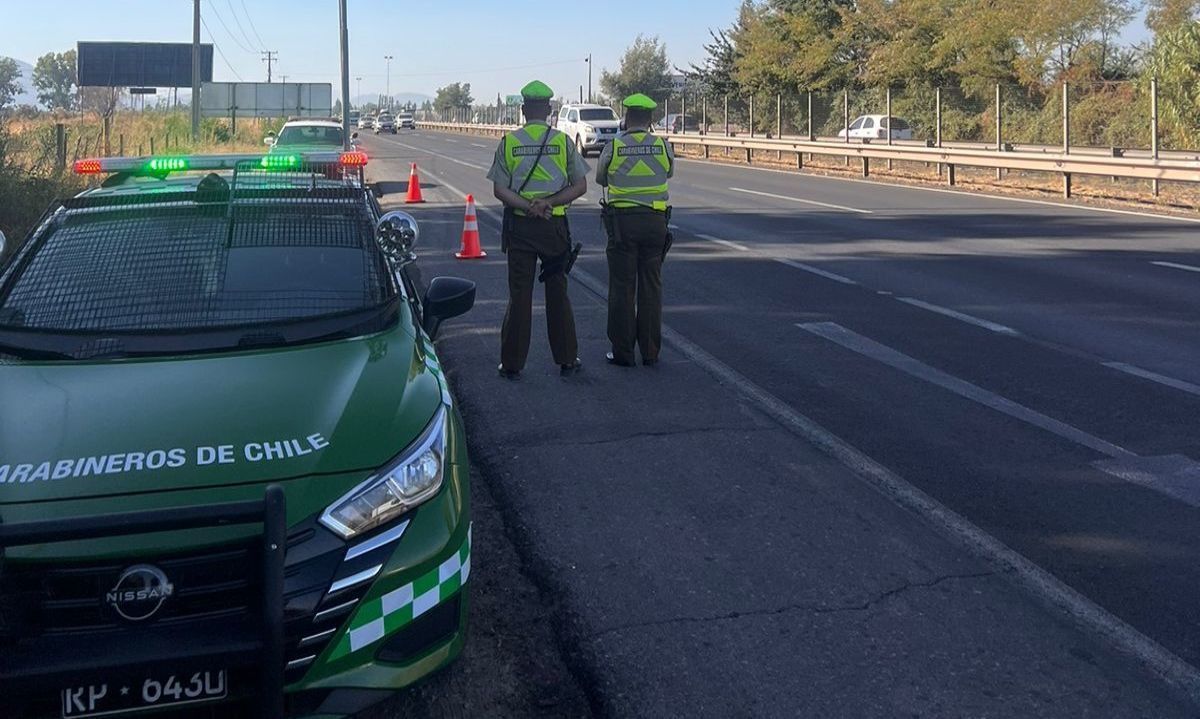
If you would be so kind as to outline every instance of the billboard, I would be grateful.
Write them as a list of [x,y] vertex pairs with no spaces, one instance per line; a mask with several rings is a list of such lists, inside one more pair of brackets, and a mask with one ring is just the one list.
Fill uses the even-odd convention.
[[201,114],[206,117],[317,117],[332,117],[332,85],[328,83],[265,83],[243,82],[234,83],[212,82],[203,84],[201,91]]
[[[192,87],[192,45],[187,43],[96,42],[78,42],[77,47],[77,86],[82,87]],[[213,45],[203,43],[200,47],[200,78],[202,82],[211,82],[213,73]]]

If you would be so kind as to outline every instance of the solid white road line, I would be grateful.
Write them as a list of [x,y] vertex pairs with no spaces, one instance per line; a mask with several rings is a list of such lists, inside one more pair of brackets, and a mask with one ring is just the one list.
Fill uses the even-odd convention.
[[468,143],[472,146],[477,148],[490,149],[489,146],[483,144],[475,143]]
[[947,308],[922,301],[914,298],[904,297],[896,297],[898,301],[968,323],[997,333],[1015,336],[1020,333],[1016,330],[1007,326],[976,317]]
[[458,140],[456,140],[449,138],[443,138],[444,141],[449,143],[456,144],[458,143]]
[[798,323],[801,329],[830,341],[856,353],[875,360],[1028,424],[1035,426],[1075,443],[1111,457],[1135,457],[1134,453],[1039,412],[944,372],[832,322]]
[[696,236],[702,239],[731,248],[740,251],[746,252],[750,251],[750,248],[735,242],[730,241],[718,238],[710,235],[697,233]]
[[804,204],[862,214],[874,214],[869,210],[861,209],[799,198],[771,193],[735,187],[728,188],[732,191],[761,196]]
[[831,272],[794,260],[786,258],[772,258],[777,262],[840,283],[850,285],[858,285],[859,283],[853,280],[838,274]]
[[709,161],[678,157],[677,161],[727,168],[787,175],[802,178],[871,185],[895,189],[904,189],[972,197],[979,199],[1021,203],[1068,209],[1133,216],[1192,223],[1200,223],[1200,218],[1185,217],[1132,210],[1098,207],[1082,204],[1056,202],[958,190],[895,182],[886,182],[843,177],[838,177],[787,170],[759,167],[730,165]]
[[1200,273],[1200,267],[1163,261],[1152,261],[1150,264],[1162,267],[1170,268],[1193,272]]
[[1150,371],[1130,364],[1115,361],[1102,363],[1107,367],[1170,387],[1194,395],[1200,396],[1200,385],[1195,384]]
[[[1200,701],[1200,671],[1042,568],[882,465],[878,463],[687,339],[667,325],[662,324],[663,337],[686,357],[747,399],[793,434],[809,442],[860,477],[895,503],[928,521],[934,529],[974,556],[990,563],[1032,595],[1068,617],[1081,629],[1140,662],[1170,685],[1179,689],[1195,701]],[[573,271],[578,282],[600,298],[606,298],[607,285],[577,266]],[[499,228],[501,215],[493,208],[480,206],[479,211]],[[466,197],[439,178],[440,184]]]

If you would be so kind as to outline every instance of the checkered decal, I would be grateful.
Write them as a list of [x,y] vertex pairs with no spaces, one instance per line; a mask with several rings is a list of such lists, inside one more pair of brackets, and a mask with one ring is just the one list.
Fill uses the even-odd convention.
[[471,532],[468,527],[467,539],[459,550],[433,570],[404,585],[362,605],[351,621],[351,628],[342,638],[333,651],[330,659],[337,659],[367,647],[405,626],[440,603],[450,598],[465,585],[469,577]]

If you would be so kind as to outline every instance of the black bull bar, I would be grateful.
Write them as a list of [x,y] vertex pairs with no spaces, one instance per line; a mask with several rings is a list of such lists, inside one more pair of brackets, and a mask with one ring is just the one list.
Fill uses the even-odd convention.
[[263,499],[168,509],[80,517],[72,519],[5,524],[0,523],[0,570],[2,570],[4,550],[10,547],[188,529],[262,523],[263,527],[262,560],[261,650],[262,654],[261,697],[261,716],[265,719],[284,719],[284,626],[283,597],[287,526],[285,493],[279,485],[268,485]]

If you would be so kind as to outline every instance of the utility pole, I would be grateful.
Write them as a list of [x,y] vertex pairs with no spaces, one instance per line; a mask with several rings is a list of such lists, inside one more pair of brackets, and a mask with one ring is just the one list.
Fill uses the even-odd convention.
[[282,83],[286,84],[288,76],[286,75],[281,75],[281,79]]
[[360,97],[362,96],[361,88],[361,84],[363,77],[361,76],[356,76],[357,86],[357,96]]
[[278,51],[260,51],[263,56],[262,61],[267,63],[267,81],[269,84],[272,80],[272,64],[277,59]]
[[586,60],[588,67],[588,101],[590,104],[593,100],[592,87],[592,55],[590,52]]
[[200,75],[201,71],[200,64],[200,33],[201,21],[200,8],[201,0],[194,0],[194,15],[192,61],[191,125],[192,141],[197,143],[199,139],[200,117]]
[[387,97],[388,109],[391,109],[390,82],[390,63],[394,58],[390,55],[386,55],[384,58],[387,64],[386,77],[386,87],[385,92]]
[[350,142],[350,119],[349,104],[350,100],[348,34],[347,4],[346,0],[340,0],[339,5],[340,35],[341,73],[342,95],[342,123],[344,150],[349,151],[351,147]]

